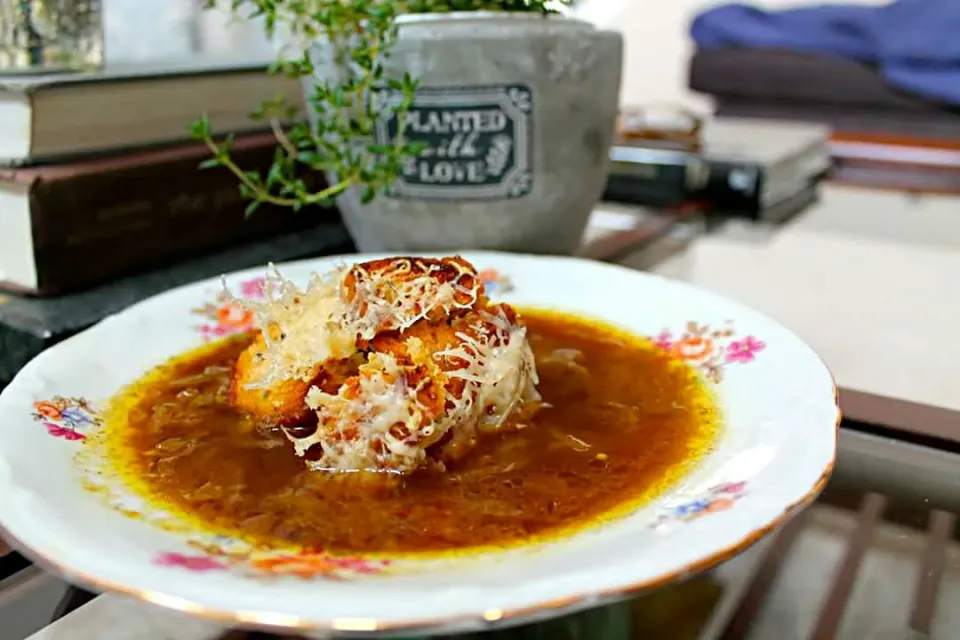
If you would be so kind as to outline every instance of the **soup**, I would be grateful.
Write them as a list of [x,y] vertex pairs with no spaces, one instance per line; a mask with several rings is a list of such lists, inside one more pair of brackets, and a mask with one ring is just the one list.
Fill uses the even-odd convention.
[[711,398],[692,369],[644,341],[604,325],[560,313],[532,310],[523,313],[540,380],[537,388],[547,406],[510,430],[482,438],[476,448],[443,472],[428,469],[404,476],[358,473],[331,474],[307,469],[278,430],[262,428],[231,406],[227,399],[233,365],[253,337],[231,337],[171,361],[125,391],[109,411],[105,432],[117,471],[153,502],[209,530],[238,537],[269,547],[321,548],[334,553],[395,554],[413,552],[446,552],[523,543],[559,535],[634,508],[663,491],[708,450],[718,430],[718,415]]

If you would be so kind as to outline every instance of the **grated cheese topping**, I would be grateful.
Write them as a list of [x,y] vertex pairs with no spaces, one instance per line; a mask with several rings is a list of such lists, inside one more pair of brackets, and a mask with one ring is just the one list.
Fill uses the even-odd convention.
[[319,428],[312,436],[294,441],[297,453],[301,456],[317,444],[322,448],[322,455],[307,462],[310,468],[337,471],[364,470],[403,472],[413,471],[425,461],[428,447],[450,434],[449,444],[462,446],[475,438],[478,430],[490,432],[501,427],[513,411],[523,403],[540,400],[535,388],[537,377],[532,352],[526,339],[525,328],[511,323],[504,314],[480,312],[467,317],[461,331],[456,332],[457,344],[443,351],[429,353],[417,337],[408,338],[407,355],[401,359],[375,351],[360,369],[356,381],[348,380],[334,395],[313,387],[308,394],[307,403],[317,414]]
[[473,267],[464,260],[455,258],[442,261],[411,258],[397,258],[356,265],[347,272],[342,282],[341,295],[347,304],[348,321],[356,326],[359,338],[368,340],[384,330],[406,331],[419,320],[444,318],[454,312],[472,309],[482,297],[482,284]]
[[301,289],[285,278],[275,266],[271,265],[266,276],[263,301],[235,300],[253,313],[254,323],[263,335],[266,345],[255,380],[247,385],[253,388],[268,388],[288,380],[300,380],[307,381],[315,375],[317,364],[333,359],[347,358],[357,351],[348,327],[342,323],[343,311],[338,295],[339,283],[346,269],[340,268],[323,275],[314,274],[306,288]]
[[309,436],[298,438],[287,432],[298,456],[305,456],[310,468],[338,471],[366,470],[408,472],[424,464],[429,446],[456,447],[473,441],[478,430],[497,430],[517,407],[538,399],[536,370],[525,330],[510,306],[488,304],[481,281],[472,265],[459,258],[442,259],[394,258],[339,268],[325,275],[315,275],[303,290],[287,280],[274,268],[269,271],[263,302],[237,301],[250,309],[266,343],[254,379],[248,386],[263,389],[295,379],[311,383],[324,363],[368,352],[364,364],[332,393],[312,385],[304,401],[317,417],[317,430]]
[[253,312],[255,325],[263,334],[266,344],[257,381],[248,386],[266,388],[286,380],[310,380],[316,373],[317,365],[332,359],[346,358],[356,353],[359,345],[388,330],[404,331],[423,318],[445,318],[452,313],[469,310],[483,298],[483,286],[473,267],[461,258],[435,259],[397,258],[341,267],[323,275],[314,274],[306,288],[301,289],[285,278],[275,266],[271,265],[266,278],[265,301],[233,300]]

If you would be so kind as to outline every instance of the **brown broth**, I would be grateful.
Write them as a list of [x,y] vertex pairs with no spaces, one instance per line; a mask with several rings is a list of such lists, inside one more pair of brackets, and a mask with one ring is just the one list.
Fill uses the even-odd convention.
[[[321,548],[334,552],[387,554],[450,551],[495,545],[508,545],[555,535],[621,513],[661,493],[710,447],[717,430],[717,412],[699,378],[686,364],[667,358],[649,343],[577,317],[533,310],[524,313],[540,376],[539,391],[552,407],[541,411],[527,428],[487,437],[465,459],[444,473],[419,473],[387,485],[360,482],[358,475],[334,476],[307,470],[282,435],[261,430],[226,404],[226,389],[232,364],[250,338],[231,338],[175,359],[132,386],[113,403],[105,431],[118,472],[159,505],[183,515],[204,528],[270,546]],[[554,353],[560,348],[582,351],[581,367],[558,362]]]

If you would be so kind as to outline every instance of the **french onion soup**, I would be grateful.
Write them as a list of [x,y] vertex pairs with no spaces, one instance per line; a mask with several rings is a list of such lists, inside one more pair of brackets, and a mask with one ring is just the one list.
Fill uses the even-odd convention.
[[322,548],[331,552],[385,554],[458,551],[542,540],[630,510],[664,490],[711,446],[720,422],[712,399],[694,370],[642,339],[601,323],[550,310],[520,309],[489,299],[474,266],[462,259],[392,258],[353,265],[316,277],[302,289],[274,274],[268,279],[263,302],[242,301],[255,315],[257,331],[227,338],[169,361],[123,391],[110,405],[105,432],[115,469],[152,501],[208,529],[270,547]]

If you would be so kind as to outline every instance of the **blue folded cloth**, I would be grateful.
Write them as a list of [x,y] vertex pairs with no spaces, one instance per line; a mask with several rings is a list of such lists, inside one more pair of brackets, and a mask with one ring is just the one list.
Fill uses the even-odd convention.
[[883,6],[843,5],[821,5],[777,11],[765,11],[743,4],[727,4],[707,10],[695,18],[691,26],[691,37],[700,48],[709,49],[736,47],[772,48],[839,56],[875,65],[891,85],[932,100],[960,106],[960,0],[895,0]]

